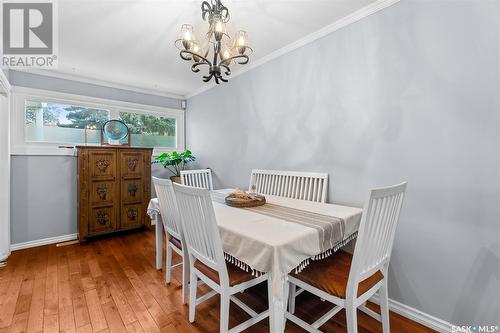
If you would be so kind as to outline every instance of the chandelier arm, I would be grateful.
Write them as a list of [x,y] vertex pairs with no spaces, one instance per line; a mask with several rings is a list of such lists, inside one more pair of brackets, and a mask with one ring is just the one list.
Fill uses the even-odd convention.
[[182,60],[188,61],[193,60],[192,56],[194,55],[190,52],[186,50],[181,50],[180,52],[180,56]]
[[[210,66],[211,66],[211,62],[206,58],[203,56],[188,50],[181,50],[180,53],[180,57],[184,60],[188,61],[193,60],[193,57],[198,57],[200,58]],[[202,61],[197,61],[200,62]]]
[[206,15],[212,13],[212,9],[211,5],[207,1],[203,1],[201,5],[202,15],[203,20],[207,21],[206,20]]
[[199,67],[198,69],[197,67],[201,65],[206,65],[210,66],[210,64],[205,62],[206,61],[200,61],[195,63],[191,66],[191,70],[196,73],[200,71]]
[[[228,64],[233,60],[234,60],[239,64],[243,65],[248,63],[249,61],[249,57],[246,55],[235,55],[237,56],[230,57],[226,59],[221,62],[221,66],[222,64],[226,65]],[[243,59],[242,61],[237,61],[235,60],[240,58],[244,58]]]
[[211,81],[209,80],[213,77],[213,73],[208,74],[210,75],[203,76],[203,81],[206,82]]
[[[220,67],[222,67],[226,69],[225,73],[227,76],[231,75],[231,71],[228,65],[222,64],[220,64]],[[225,82],[227,82],[226,80]]]
[[229,9],[221,4],[220,11],[221,17],[225,18],[224,19],[224,23],[225,23],[229,22],[230,18]]

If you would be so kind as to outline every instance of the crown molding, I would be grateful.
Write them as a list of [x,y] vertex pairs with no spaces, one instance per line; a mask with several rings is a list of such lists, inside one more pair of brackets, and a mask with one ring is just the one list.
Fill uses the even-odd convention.
[[[275,51],[257,60],[233,73],[232,78],[236,77],[260,66],[272,60],[282,56],[303,46],[315,41],[336,31],[373,14],[394,4],[399,2],[401,0],[379,0],[358,10],[336,21],[329,25]],[[208,90],[214,88],[218,84],[212,83],[199,88],[192,93],[186,95],[185,98],[188,99]]]
[[27,70],[13,69],[9,70],[14,71],[43,76],[61,79],[75,81],[81,83],[85,83],[100,86],[124,90],[139,93],[170,98],[184,100],[185,96],[180,94],[170,93],[159,90],[150,89],[107,81],[69,73],[61,72],[54,70],[32,69]]

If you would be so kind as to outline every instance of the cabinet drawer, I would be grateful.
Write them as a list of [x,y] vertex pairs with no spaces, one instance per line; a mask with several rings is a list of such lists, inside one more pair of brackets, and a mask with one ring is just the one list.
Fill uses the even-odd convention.
[[120,159],[119,157],[120,163],[121,173],[122,179],[126,179],[139,178],[143,177],[144,171],[144,156],[142,152],[126,151],[122,151],[124,152],[120,152]]
[[90,175],[92,179],[107,179],[114,180],[116,177],[116,152],[111,150],[95,150],[89,152],[89,163]]
[[97,181],[92,183],[90,193],[90,200],[92,205],[113,205],[116,199],[115,185],[115,181]]
[[127,205],[122,205],[121,214],[121,229],[134,228],[143,225],[143,213],[144,208],[142,204],[129,204]]
[[112,207],[104,207],[92,208],[89,218],[89,234],[96,234],[108,232],[116,230],[115,208],[111,206]]
[[129,180],[123,180],[122,183],[121,195],[121,199],[123,203],[142,203],[143,199],[144,189],[144,184],[142,180],[131,179]]

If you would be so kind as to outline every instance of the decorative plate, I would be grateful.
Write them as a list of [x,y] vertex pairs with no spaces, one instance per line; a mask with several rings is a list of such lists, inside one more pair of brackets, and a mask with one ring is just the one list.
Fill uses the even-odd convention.
[[103,124],[103,131],[105,138],[110,139],[115,141],[119,141],[124,139],[128,136],[129,132],[128,131],[128,127],[123,121],[117,120],[109,120]]

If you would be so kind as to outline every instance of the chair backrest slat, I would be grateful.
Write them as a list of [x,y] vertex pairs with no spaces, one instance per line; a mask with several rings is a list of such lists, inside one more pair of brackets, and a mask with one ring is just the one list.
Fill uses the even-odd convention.
[[182,185],[174,184],[174,190],[177,200],[184,236],[190,255],[199,260],[211,268],[219,272],[221,280],[227,280],[227,270],[218,227],[209,190]]
[[324,173],[299,172],[287,171],[262,170],[253,169],[251,173],[249,191],[267,195],[271,195],[297,199],[325,203],[327,198],[328,174]]
[[394,186],[376,189],[372,189],[368,200],[366,201],[360,225],[352,262],[348,285],[348,293],[351,292],[356,296],[358,283],[370,276],[380,269],[385,275],[386,273],[392,250],[396,228],[399,218],[405,194],[407,182]]
[[182,239],[181,234],[181,229],[182,231],[178,208],[174,192],[172,182],[168,179],[161,179],[156,177],[152,177],[159,204],[160,211],[162,218],[164,228],[167,234],[172,236],[180,240]]
[[200,188],[204,188],[209,190],[213,190],[213,186],[212,179],[211,169],[201,169],[197,170],[185,170],[181,171],[181,181],[183,185]]

